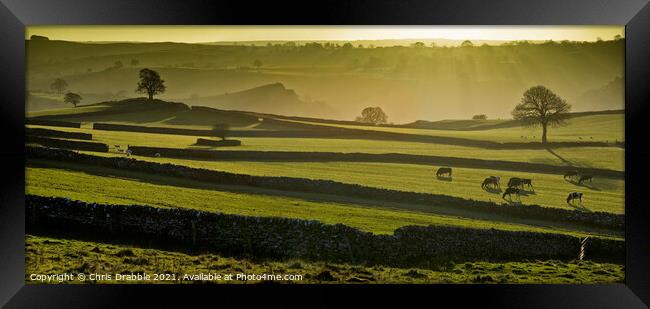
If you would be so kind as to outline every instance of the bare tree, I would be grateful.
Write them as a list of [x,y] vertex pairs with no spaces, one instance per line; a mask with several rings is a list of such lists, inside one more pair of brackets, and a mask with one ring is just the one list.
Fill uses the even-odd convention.
[[514,119],[522,121],[529,125],[537,126],[538,125],[542,127],[542,143],[547,144],[547,134],[548,126],[556,126],[564,123],[571,108],[571,106],[563,99],[544,86],[535,86],[525,91],[520,104],[518,104],[512,112]]

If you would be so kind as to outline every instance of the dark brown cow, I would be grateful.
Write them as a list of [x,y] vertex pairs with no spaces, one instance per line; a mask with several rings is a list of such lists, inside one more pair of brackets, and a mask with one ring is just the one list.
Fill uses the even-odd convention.
[[516,194],[515,195],[519,201],[520,197],[520,189],[514,187],[511,187],[507,188],[502,196],[502,197],[504,200],[507,194],[512,201],[512,194]]
[[509,179],[508,183],[508,187],[521,187],[522,185],[522,179],[515,177],[513,177]]
[[589,175],[583,175],[579,178],[578,183],[578,184],[582,184],[585,181],[589,181],[591,184],[593,176]]
[[578,199],[582,204],[582,201],[583,193],[579,192],[571,192],[567,197],[566,202],[570,205],[573,200]]
[[568,172],[564,174],[564,179],[571,178],[578,176],[578,172],[574,170],[575,171],[568,171]]
[[491,186],[496,189],[498,189],[500,186],[497,178],[491,176],[486,178],[485,178],[481,186],[484,189],[489,187],[490,186]]
[[445,176],[450,177],[452,176],[452,169],[449,167],[442,167],[438,169],[436,173],[436,176],[439,177]]

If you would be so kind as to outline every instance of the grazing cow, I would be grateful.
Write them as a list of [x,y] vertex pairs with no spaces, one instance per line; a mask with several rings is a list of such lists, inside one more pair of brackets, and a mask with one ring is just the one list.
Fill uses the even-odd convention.
[[578,176],[578,172],[576,171],[569,171],[564,174],[564,179],[571,178]]
[[589,175],[583,175],[579,178],[578,183],[578,184],[582,184],[585,181],[589,181],[591,184],[593,176]]
[[450,177],[452,176],[452,169],[449,167],[442,167],[438,169],[436,173],[436,176],[439,177],[445,176]]
[[515,177],[511,177],[508,183],[508,187],[521,187],[522,185],[522,179]]
[[500,188],[500,177],[498,176],[488,176],[493,179],[494,179],[494,180],[496,184],[497,188]]
[[527,187],[534,190],[532,183],[532,179],[521,179],[521,183],[522,187],[524,186],[528,186]]
[[582,201],[583,193],[579,192],[571,192],[567,197],[566,202],[570,205],[573,200],[578,199],[582,204]]
[[161,156],[160,153],[155,153],[155,155],[154,156],[158,158]]
[[520,189],[512,187],[508,187],[510,188],[507,188],[502,196],[503,199],[505,199],[506,195],[509,196],[510,200],[512,200],[512,194],[516,194],[515,195],[519,201],[520,199]]
[[499,185],[498,178],[493,177],[495,176],[492,176],[485,178],[481,186],[484,190],[485,189],[490,186],[492,186],[493,188],[497,188],[501,187]]

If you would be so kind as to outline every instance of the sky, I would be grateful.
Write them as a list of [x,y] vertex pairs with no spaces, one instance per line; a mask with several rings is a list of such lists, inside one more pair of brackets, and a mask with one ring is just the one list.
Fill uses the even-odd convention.
[[616,35],[624,36],[624,26],[85,26],[53,26],[41,25],[26,27],[26,39],[34,34],[46,36],[52,40],[81,41],[178,42],[193,43],[227,41],[262,41],[341,40],[345,41],[393,39],[432,39],[473,40],[555,40],[596,41],[598,37],[606,40],[611,39]]

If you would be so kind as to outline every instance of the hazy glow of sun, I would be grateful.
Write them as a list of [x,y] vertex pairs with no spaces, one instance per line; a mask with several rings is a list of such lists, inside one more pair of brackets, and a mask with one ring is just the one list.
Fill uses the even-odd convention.
[[46,36],[53,40],[82,41],[130,41],[153,42],[185,42],[189,43],[227,41],[318,40],[340,40],[344,41],[392,39],[434,39],[473,40],[561,40],[594,41],[600,38],[606,40],[611,39],[616,35],[624,36],[624,26],[29,26],[26,30],[26,39],[34,34]]

